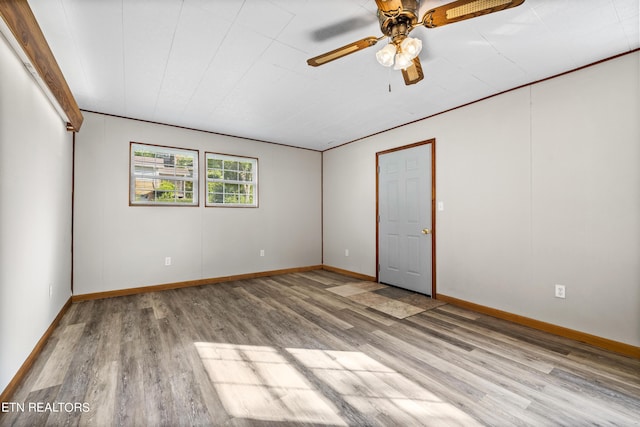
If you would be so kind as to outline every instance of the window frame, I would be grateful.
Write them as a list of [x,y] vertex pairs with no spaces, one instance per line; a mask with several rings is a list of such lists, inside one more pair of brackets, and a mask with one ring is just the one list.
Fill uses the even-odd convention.
[[[129,206],[145,206],[162,207],[169,206],[196,207],[200,206],[199,181],[199,166],[200,154],[199,150],[186,148],[130,141],[129,160]],[[193,158],[192,177],[179,177],[175,175],[176,168],[174,163],[173,169],[174,175],[165,176],[152,174],[158,177],[160,181],[186,182],[192,182],[192,187],[193,201],[189,203],[150,201],[149,200],[141,201],[136,201],[136,178],[145,177],[145,174],[136,174],[134,158],[134,152],[137,150],[147,150],[156,153],[163,153],[169,155],[185,155]]]
[[[255,157],[232,154],[215,152],[205,152],[204,163],[204,188],[204,201],[205,207],[221,208],[259,208],[259,159]],[[253,185],[253,198],[254,200],[252,204],[242,203],[218,203],[209,201],[209,183],[213,182],[233,184],[248,184]],[[253,164],[252,169],[252,181],[248,181],[217,179],[209,178],[209,158],[216,159],[243,162],[249,161]]]

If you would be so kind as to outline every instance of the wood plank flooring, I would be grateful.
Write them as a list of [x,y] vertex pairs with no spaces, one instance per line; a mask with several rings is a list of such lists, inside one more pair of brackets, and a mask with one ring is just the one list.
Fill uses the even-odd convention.
[[360,281],[322,270],[279,276],[77,303],[71,306],[12,400],[13,409],[0,413],[0,426],[78,425],[167,426],[432,426],[513,425],[548,426],[640,426],[640,361],[436,301],[403,290]]

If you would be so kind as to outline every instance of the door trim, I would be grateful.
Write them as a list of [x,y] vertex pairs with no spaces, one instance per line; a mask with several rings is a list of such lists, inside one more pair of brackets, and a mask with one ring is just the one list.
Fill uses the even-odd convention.
[[431,205],[432,227],[432,237],[431,241],[432,251],[432,280],[431,299],[437,299],[436,286],[436,238],[437,234],[436,219],[436,138],[427,140],[378,152],[376,152],[375,177],[376,175],[376,215],[375,219],[376,229],[376,281],[379,281],[380,264],[379,251],[379,220],[380,216],[379,197],[379,158],[381,155],[429,144],[431,145]]

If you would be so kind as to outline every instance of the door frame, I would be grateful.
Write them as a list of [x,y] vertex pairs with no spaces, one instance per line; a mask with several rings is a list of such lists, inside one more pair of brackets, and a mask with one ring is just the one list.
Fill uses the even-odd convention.
[[376,228],[376,282],[379,281],[380,266],[379,243],[380,214],[379,197],[379,158],[381,155],[429,144],[431,145],[431,206],[432,228],[432,237],[431,241],[432,251],[432,280],[431,299],[437,299],[436,286],[436,236],[437,234],[436,221],[436,138],[410,144],[378,152],[376,152],[376,174],[376,216],[375,220]]

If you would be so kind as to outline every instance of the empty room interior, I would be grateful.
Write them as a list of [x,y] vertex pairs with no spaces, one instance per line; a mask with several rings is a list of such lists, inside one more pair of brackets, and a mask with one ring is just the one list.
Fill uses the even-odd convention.
[[284,0],[176,0],[148,1],[14,0],[0,3],[0,425],[240,425],[245,426],[440,425],[637,425],[640,414],[640,16],[638,0],[458,0],[330,0],[319,2]]

